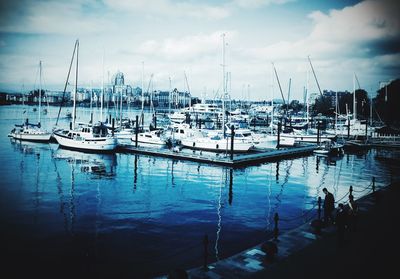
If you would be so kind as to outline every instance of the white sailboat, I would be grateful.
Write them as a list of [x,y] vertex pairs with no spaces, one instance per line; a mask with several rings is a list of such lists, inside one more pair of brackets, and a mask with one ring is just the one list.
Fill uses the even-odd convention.
[[[76,52],[76,67],[75,88],[74,92],[72,129],[61,129],[55,130],[53,134],[60,146],[71,149],[83,151],[93,151],[97,152],[104,151],[111,151],[116,149],[117,145],[117,139],[112,135],[108,134],[108,129],[105,125],[100,122],[94,125],[89,124],[75,126],[76,114],[76,98],[78,75],[78,60],[79,42],[77,39],[75,46],[74,53]],[[73,54],[72,60],[74,58]]]
[[9,136],[15,139],[20,140],[40,142],[49,142],[51,137],[51,133],[42,128],[41,127],[41,92],[42,90],[41,85],[42,65],[42,61],[39,61],[39,100],[38,119],[38,124],[32,124],[28,122],[28,118],[21,126],[16,124],[14,129],[10,132]]

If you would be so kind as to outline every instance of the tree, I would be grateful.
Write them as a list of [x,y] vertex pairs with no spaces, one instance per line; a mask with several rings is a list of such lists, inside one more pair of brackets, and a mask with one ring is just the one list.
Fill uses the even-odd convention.
[[286,109],[287,106],[288,108],[288,109],[294,111],[292,112],[296,113],[302,110],[303,110],[304,106],[305,105],[301,104],[298,100],[292,100],[289,105],[290,106],[288,106],[285,104],[286,105],[282,105],[282,109]]
[[332,105],[332,97],[330,96],[319,96],[315,101],[315,103],[312,108],[314,115],[316,115],[320,113],[323,115],[328,116],[333,116],[334,114],[334,108]]
[[400,101],[400,79],[396,79],[389,84],[383,87],[377,91],[377,96],[373,100],[374,107],[382,119],[387,125],[391,125],[396,127],[400,127],[400,110],[398,109],[398,105]]
[[[356,92],[357,110],[357,118],[361,118],[366,119],[369,117],[369,111],[370,101],[368,97],[368,93],[364,90],[362,89],[358,89],[354,92]],[[353,93],[346,93],[339,96],[338,97],[339,101],[338,103],[339,111],[342,115],[343,114],[347,113],[346,108],[346,104],[349,111],[349,113],[354,113],[353,106],[354,101],[353,98],[354,98]]]

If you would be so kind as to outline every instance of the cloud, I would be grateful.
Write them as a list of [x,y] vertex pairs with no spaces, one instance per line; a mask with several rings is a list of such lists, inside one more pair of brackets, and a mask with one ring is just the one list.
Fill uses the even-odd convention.
[[172,61],[188,61],[199,60],[205,56],[212,55],[210,56],[220,55],[222,47],[222,42],[221,35],[224,33],[230,40],[234,40],[237,34],[235,31],[216,31],[210,34],[200,34],[182,37],[183,38],[174,38],[172,37],[164,39],[161,41],[150,40],[145,42],[138,46],[135,52],[140,55],[153,56]]
[[88,13],[88,11],[96,11],[99,7],[97,3],[86,0],[80,0],[64,1],[60,0],[46,1],[41,0],[37,1],[26,1],[10,1],[2,2],[1,7],[0,28],[0,32],[13,33],[44,34],[83,34],[104,32],[113,26],[112,21],[108,21],[104,17],[100,17],[95,13]]
[[234,4],[242,8],[259,8],[263,6],[266,6],[274,4],[280,4],[278,5],[285,4],[290,2],[294,2],[297,0],[233,0],[233,4]]
[[363,49],[370,47],[377,50],[390,51],[392,48],[386,48],[387,44],[398,43],[400,35],[400,23],[398,13],[400,9],[400,5],[394,1],[383,0],[379,1],[373,0],[369,0],[356,4],[355,6],[347,7],[342,10],[333,10],[326,14],[319,11],[314,12],[309,15],[315,25],[308,39],[311,42],[315,42],[322,41],[334,43],[338,46],[343,46],[343,52],[347,44]]
[[187,2],[167,0],[151,0],[147,1],[135,0],[104,0],[104,3],[109,7],[115,10],[126,12],[135,12],[138,16],[151,14],[151,15],[167,17],[176,17],[206,19],[216,20],[228,17],[230,14],[229,10],[223,6],[200,4],[196,4],[192,2]]

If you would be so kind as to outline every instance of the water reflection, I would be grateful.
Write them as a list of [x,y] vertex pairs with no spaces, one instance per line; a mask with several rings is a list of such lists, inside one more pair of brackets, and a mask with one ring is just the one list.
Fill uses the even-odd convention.
[[[217,214],[218,218],[217,225],[216,237],[215,246],[215,257],[218,262],[220,260],[219,253],[218,244],[220,237],[221,228],[222,228],[221,222],[222,218],[221,213],[222,202],[221,204],[222,193],[222,189],[224,181],[226,184],[226,177],[227,177],[225,169],[222,168],[221,171],[221,177],[219,187],[218,203],[217,208]],[[224,178],[225,175],[225,180]]]
[[22,141],[11,138],[10,137],[10,141],[12,148],[13,146],[14,151],[18,151],[22,153],[22,154],[31,155],[38,154],[42,151],[46,151],[50,150],[50,144],[46,143],[38,143],[34,142]]
[[138,174],[137,176],[138,160],[138,156],[136,153],[134,156],[134,178],[133,191],[136,191],[137,187],[137,178]]
[[79,166],[79,170],[83,173],[88,173],[93,175],[93,178],[110,178],[116,175],[115,169],[117,165],[116,154],[105,154],[87,153],[75,151],[64,149],[60,147],[53,151],[52,155],[55,160],[66,160],[69,164],[74,166],[74,172],[75,170],[75,166]]
[[233,169],[229,169],[229,197],[228,199],[229,205],[232,205],[233,197]]

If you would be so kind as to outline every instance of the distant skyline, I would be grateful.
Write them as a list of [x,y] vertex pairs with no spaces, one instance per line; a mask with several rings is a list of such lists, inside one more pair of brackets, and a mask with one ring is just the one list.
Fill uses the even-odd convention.
[[27,92],[38,87],[38,63],[42,59],[44,87],[53,90],[62,90],[65,82],[75,40],[80,40],[78,87],[100,87],[110,77],[118,71],[124,72],[126,84],[141,87],[142,61],[144,65],[144,83],[146,88],[153,73],[152,88],[156,90],[168,90],[170,86],[182,90],[186,89],[184,72],[187,77],[191,93],[195,96],[213,98],[222,93],[222,41],[221,34],[225,33],[226,49],[226,72],[231,73],[227,92],[235,99],[248,98],[252,100],[271,99],[273,90],[274,98],[279,98],[280,94],[276,79],[272,74],[272,61],[275,65],[286,99],[288,91],[289,78],[291,81],[291,99],[302,100],[304,88],[309,80],[309,92],[319,92],[306,56],[310,56],[322,90],[353,91],[353,72],[357,75],[361,87],[374,96],[381,82],[400,78],[400,5],[396,0],[339,1],[295,0],[228,0],[224,1],[124,0],[68,0],[0,1],[0,91],[20,91],[23,85]]

